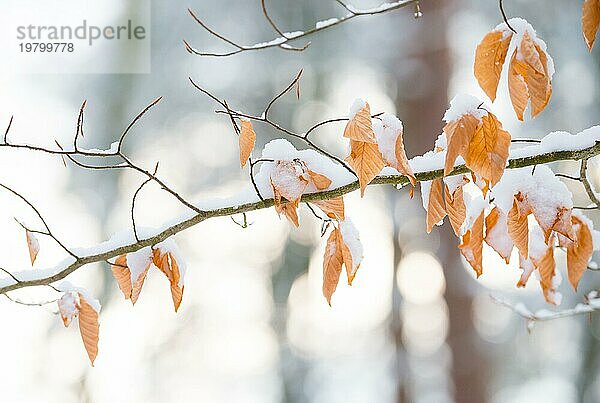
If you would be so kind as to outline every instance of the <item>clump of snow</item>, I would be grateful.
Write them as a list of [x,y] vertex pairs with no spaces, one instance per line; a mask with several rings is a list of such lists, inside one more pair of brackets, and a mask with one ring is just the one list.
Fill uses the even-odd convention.
[[463,187],[463,194],[466,212],[465,220],[462,225],[460,231],[461,234],[465,234],[467,230],[471,229],[474,223],[481,214],[489,205],[487,198],[483,194],[481,189],[472,182],[468,182]]
[[132,288],[136,282],[141,274],[152,264],[153,253],[151,247],[145,247],[137,251],[133,252],[127,254],[127,265],[130,271],[130,277]]
[[557,208],[563,208],[572,209],[573,205],[572,200],[572,195],[568,188],[559,178],[555,176],[551,169],[544,165],[540,165],[535,168],[534,174],[532,175],[532,168],[523,168],[506,170],[500,181],[491,190],[496,204],[503,212],[507,213],[512,208],[513,202],[513,197],[520,192],[526,196],[536,213],[536,217],[543,223],[549,222],[551,227],[556,217],[556,212]]
[[366,101],[360,98],[356,98],[353,102],[349,109],[348,116],[349,120],[353,119],[356,114],[357,113],[366,106]]
[[389,113],[385,113],[376,118],[372,119],[372,124],[379,150],[384,158],[390,165],[397,166],[398,163],[396,155],[396,142],[398,138],[403,132],[403,123],[394,115]]
[[59,310],[64,322],[65,326],[69,326],[73,318],[77,316],[79,312],[78,307],[80,303],[79,298],[79,293],[75,291],[68,291],[58,300],[58,304]]
[[486,228],[486,240],[502,257],[510,257],[512,251],[514,247],[514,244],[508,232],[507,219],[507,215],[499,209],[497,209],[498,217],[495,226]]
[[[276,139],[266,144],[262,152],[261,158],[266,159],[271,159],[277,161],[291,161],[298,159],[306,164],[307,168],[317,173],[324,175],[332,181],[329,189],[331,189],[343,186],[354,181],[355,177],[341,165],[316,151],[310,149],[302,150],[298,150],[288,141],[284,139]],[[255,176],[255,180],[258,188],[263,196],[267,196],[272,194],[270,180],[271,174],[275,171],[276,164],[272,162],[264,162]],[[318,191],[311,181],[305,190],[305,193],[310,193]]]
[[488,114],[489,107],[476,97],[468,94],[458,94],[451,100],[449,109],[445,113],[443,119],[446,123],[455,121],[466,115],[472,115],[480,120]]
[[56,287],[58,290],[66,293],[73,292],[79,293],[85,300],[88,304],[92,306],[99,313],[101,309],[101,305],[99,301],[91,296],[87,290],[83,288],[75,286],[68,281],[63,281]]
[[99,154],[114,154],[118,151],[119,141],[114,141],[116,142],[111,143],[109,149],[89,149],[77,148],[82,152],[92,153]]
[[351,269],[354,273],[362,261],[363,257],[363,248],[362,244],[360,240],[359,234],[357,229],[349,218],[347,218],[343,221],[340,221],[339,229],[340,229],[343,241],[348,248],[352,257],[352,262],[353,266]]
[[166,240],[162,242],[155,245],[154,248],[160,251],[161,254],[170,253],[173,258],[177,263],[179,270],[180,278],[178,286],[183,288],[185,275],[187,270],[187,265],[183,256],[175,240],[171,238],[167,238]]
[[318,29],[322,29],[335,24],[340,20],[337,18],[330,18],[330,19],[319,21],[315,24],[315,28]]

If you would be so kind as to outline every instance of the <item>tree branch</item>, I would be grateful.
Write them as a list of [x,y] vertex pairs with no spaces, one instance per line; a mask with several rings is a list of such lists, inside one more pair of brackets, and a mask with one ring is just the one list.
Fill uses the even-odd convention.
[[302,51],[306,49],[310,44],[310,42],[301,47],[292,47],[289,42],[307,37],[316,33],[344,23],[358,17],[381,14],[402,8],[413,4],[417,4],[419,0],[401,0],[389,3],[383,3],[379,6],[369,9],[357,9],[340,1],[335,0],[347,10],[348,14],[340,18],[334,18],[315,24],[315,27],[304,31],[292,32],[282,32],[278,26],[272,20],[266,10],[264,0],[262,3],[263,12],[269,23],[281,36],[266,42],[249,45],[241,45],[227,38],[209,27],[189,8],[188,11],[194,20],[206,31],[213,36],[235,48],[235,50],[221,53],[205,52],[200,51],[193,47],[185,40],[183,40],[186,49],[189,53],[201,56],[220,57],[225,57],[248,51],[267,49],[277,47],[285,50]]
[[[123,254],[134,252],[144,247],[156,245],[170,237],[211,218],[230,216],[272,207],[275,202],[270,198],[259,201],[232,206],[228,206],[208,211],[201,210],[191,217],[167,228],[150,237],[142,239],[138,242],[134,242],[104,251],[81,256],[73,259],[63,267],[58,267],[53,274],[41,278],[16,281],[14,272],[10,277],[0,281],[0,294],[21,288],[44,285],[48,285],[64,278],[78,269],[90,263],[103,262],[109,259],[115,258]],[[582,160],[600,154],[600,142],[593,146],[579,150],[570,150],[550,152],[542,154],[510,159],[507,168],[512,169],[566,160]],[[306,202],[330,199],[344,195],[358,189],[359,185],[358,181],[354,181],[345,185],[330,190],[303,195],[301,201]],[[369,185],[405,185],[409,183],[407,177],[400,175],[383,175],[375,177]],[[429,171],[414,173],[418,182],[428,181],[443,177],[443,168]],[[470,172],[466,166],[460,164],[449,175],[456,175]]]

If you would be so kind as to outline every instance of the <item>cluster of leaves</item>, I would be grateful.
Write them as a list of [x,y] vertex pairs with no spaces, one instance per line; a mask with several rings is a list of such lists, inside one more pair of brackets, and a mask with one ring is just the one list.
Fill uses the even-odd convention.
[[[479,277],[483,272],[483,246],[485,242],[508,263],[516,248],[522,273],[517,286],[524,287],[533,272],[537,273],[544,297],[549,303],[560,304],[560,294],[556,291],[561,279],[554,260],[555,248],[566,250],[568,281],[576,288],[595,250],[600,248],[600,234],[594,230],[591,221],[573,209],[572,196],[566,187],[548,167],[540,166],[532,171],[525,169],[505,171],[510,152],[511,136],[486,104],[471,95],[456,96],[444,117],[445,127],[428,156],[444,160],[444,177],[421,183],[421,196],[427,213],[426,226],[428,233],[447,216],[459,242],[459,250]],[[522,121],[528,104],[532,118],[540,114],[547,106],[551,96],[554,64],[545,44],[525,20],[516,18],[499,25],[485,36],[476,49],[474,75],[486,95],[494,102],[507,54],[511,53],[508,71],[509,96],[518,119]],[[351,107],[342,138],[349,139],[349,154],[345,160],[357,176],[362,197],[368,184],[388,166],[407,178],[414,188],[417,181],[404,149],[402,122],[395,116],[385,113],[372,116],[368,102],[357,99]],[[323,261],[323,294],[330,305],[344,266],[348,284],[352,284],[363,259],[363,250],[357,229],[346,215],[343,198],[339,196],[326,200],[310,201],[328,217],[323,219],[323,237],[329,231]],[[168,278],[175,312],[181,304],[184,288],[185,266],[179,250],[172,239],[119,256],[110,267],[124,298],[136,304],[149,271],[153,266]],[[276,212],[298,227],[298,208],[303,194],[331,190],[335,183],[314,162],[296,158],[260,161],[274,165],[268,177]],[[100,304],[83,290],[67,284],[61,287],[63,294],[58,301],[58,309],[66,327],[77,317],[83,343],[93,365],[98,352]],[[600,22],[600,0],[584,0],[582,23],[584,38],[591,51]],[[242,119],[239,134],[239,155],[242,168],[250,161],[251,178],[253,165],[251,157],[257,139],[250,120]],[[31,263],[35,262],[40,246],[33,232],[24,227]],[[465,164],[470,173],[453,175],[456,162]]]

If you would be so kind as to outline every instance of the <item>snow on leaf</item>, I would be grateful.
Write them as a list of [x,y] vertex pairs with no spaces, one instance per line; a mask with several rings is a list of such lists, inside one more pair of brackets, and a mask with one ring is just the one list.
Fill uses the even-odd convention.
[[346,159],[347,161],[357,174],[359,181],[362,197],[367,186],[381,171],[385,164],[382,156],[376,143],[351,140],[350,143],[351,147],[350,154]]
[[341,196],[333,199],[323,200],[318,200],[311,202],[316,205],[330,218],[335,219],[341,221],[345,219],[344,202]]
[[416,183],[416,179],[413,171],[408,162],[404,147],[403,136],[403,123],[395,116],[389,113],[385,113],[376,118],[372,119],[372,125],[376,138],[379,150],[381,152],[384,162],[389,166],[394,168],[400,173],[407,176],[413,187]]
[[577,290],[577,286],[582,276],[587,269],[588,265],[593,253],[594,248],[593,243],[593,239],[591,229],[586,222],[574,215],[572,217],[573,227],[576,234],[576,241],[567,241],[567,268],[569,281],[575,290]]
[[346,126],[343,136],[351,140],[369,143],[376,143],[375,135],[372,128],[371,115],[369,104],[359,99],[355,101],[351,108],[349,117],[350,119]]
[[506,262],[508,264],[510,260],[510,256],[514,246],[512,239],[508,234],[507,217],[498,207],[494,207],[485,219],[486,233],[485,238],[485,242],[501,256]]
[[26,233],[26,239],[32,267],[37,257],[40,248],[39,242],[33,233],[26,229],[25,231]]
[[99,323],[98,319],[99,309],[99,304],[97,300],[89,300],[87,294],[83,290],[67,290],[58,301],[59,312],[66,328],[70,324],[75,317],[78,317],[79,327],[83,343],[92,365],[93,365],[98,353],[99,329]]
[[331,304],[331,298],[337,287],[342,269],[343,260],[342,253],[342,247],[341,234],[339,228],[334,228],[327,241],[324,255],[323,268],[323,284],[322,288],[323,294],[330,306]]
[[482,274],[483,270],[482,266],[483,250],[484,213],[482,211],[478,218],[474,222],[472,227],[466,231],[462,238],[462,243],[458,246],[462,254],[474,270],[478,278]]
[[591,51],[594,45],[598,28],[600,24],[600,0],[584,0],[582,14],[582,30],[584,38],[589,50]]
[[497,89],[501,73],[512,37],[512,31],[507,32],[502,30],[493,30],[486,35],[477,47],[475,56],[474,73],[478,81],[480,86],[490,99],[495,101]]
[[426,205],[427,217],[426,222],[427,228],[427,232],[430,233],[435,225],[441,225],[446,214],[446,210],[444,206],[443,193],[443,180],[439,178],[429,182],[421,182],[422,197],[427,200]]
[[[309,183],[310,176],[305,164],[301,161],[297,160],[289,161],[281,160],[276,162],[275,168],[271,174],[270,180],[273,191],[276,212],[280,215],[283,213],[295,226],[298,226],[297,208],[301,197]],[[282,198],[285,198],[289,203],[282,204]],[[322,177],[318,180],[324,184]]]
[[347,274],[348,284],[351,285],[361,264],[363,257],[363,248],[360,240],[358,231],[350,219],[340,221],[339,227],[341,238],[341,246],[343,259]]
[[244,167],[248,160],[254,148],[256,139],[256,135],[251,122],[248,120],[241,120],[241,131],[239,137],[239,153],[241,166]]
[[465,157],[466,165],[478,176],[494,185],[498,182],[503,174],[508,159],[511,137],[509,133],[502,129],[502,125],[493,113],[489,113],[482,117],[482,121],[471,140]]

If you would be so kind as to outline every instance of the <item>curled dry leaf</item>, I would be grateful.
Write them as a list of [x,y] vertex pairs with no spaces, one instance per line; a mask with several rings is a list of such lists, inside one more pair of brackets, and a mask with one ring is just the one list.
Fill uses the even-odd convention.
[[311,202],[318,206],[329,218],[341,221],[345,219],[344,202],[341,196],[333,199],[323,200],[318,200]]
[[338,228],[333,228],[335,229],[331,232],[327,241],[324,255],[323,268],[323,294],[330,306],[331,304],[331,298],[337,287],[342,269],[343,260],[341,234]]
[[555,284],[556,268],[555,266],[554,251],[553,247],[548,247],[545,254],[543,255],[541,259],[536,260],[532,258],[532,261],[540,274],[540,284],[545,298],[547,302],[555,305],[559,305],[556,299],[557,284]]
[[414,187],[416,183],[416,179],[413,171],[409,164],[404,147],[403,138],[403,124],[394,114],[384,113],[376,118],[372,118],[372,124],[379,150],[386,165],[391,167],[407,177]]
[[478,176],[482,178],[487,182],[491,182],[492,186],[496,184],[502,176],[508,159],[511,140],[511,135],[506,131],[502,129],[502,126],[494,114],[488,112],[482,119],[481,123],[477,129],[468,146],[467,152],[465,156],[466,165]]
[[244,167],[248,160],[254,148],[256,139],[256,135],[251,122],[248,120],[241,120],[241,131],[239,137],[239,153],[241,166]]
[[99,305],[97,301],[88,301],[82,292],[74,291],[66,291],[58,301],[59,311],[65,327],[69,325],[75,317],[78,317],[79,327],[83,343],[92,365],[93,365],[98,353],[99,329]]
[[331,298],[337,287],[343,264],[345,266],[349,285],[351,285],[362,261],[362,246],[356,229],[350,220],[340,221],[339,227],[334,227],[327,241],[324,257],[323,268],[323,294],[331,306]]
[[454,168],[455,161],[459,155],[466,155],[470,143],[477,129],[480,124],[480,120],[476,117],[470,114],[466,114],[455,120],[451,121],[446,124],[443,130],[446,135],[447,143],[446,156],[444,170],[444,175],[450,174]]
[[445,194],[446,210],[452,227],[456,235],[460,237],[460,230],[466,218],[466,208],[464,200],[463,187],[459,185],[452,193],[447,185],[445,185]]
[[376,143],[375,135],[372,128],[371,115],[369,104],[358,99],[353,106],[352,109],[359,108],[350,119],[345,128],[343,136],[355,141],[371,143]]
[[484,215],[483,211],[474,222],[471,228],[466,231],[462,238],[462,243],[458,246],[462,254],[474,270],[478,278],[482,274],[483,270],[482,265],[484,221]]
[[529,32],[525,30],[520,44],[511,58],[511,65],[509,71],[509,90],[514,109],[519,120],[523,120],[523,116],[526,103],[524,105],[523,100],[529,99],[531,102],[531,117],[535,117],[544,110],[548,103],[552,94],[551,75],[549,71],[548,60],[548,55],[540,46],[536,40],[530,36]]
[[176,313],[181,303],[184,289],[182,278],[182,273],[180,269],[180,265],[176,258],[175,254],[167,248],[163,249],[158,246],[153,251],[153,264],[163,272],[170,282],[171,292],[175,311]]
[[427,183],[421,183],[421,189],[424,198],[427,202],[427,218],[426,220],[427,232],[430,233],[435,225],[439,224],[443,220],[446,215],[446,211],[443,198],[444,188],[443,180],[439,178]]
[[32,267],[37,257],[40,247],[39,242],[33,233],[26,229],[25,231],[26,233],[26,239]]
[[600,0],[584,0],[582,14],[582,30],[585,41],[588,48],[591,51],[594,45],[598,28],[600,24]]
[[507,216],[507,226],[508,232],[514,244],[517,248],[521,256],[528,258],[529,254],[528,248],[529,236],[528,216],[531,212],[531,207],[525,201],[522,194],[518,193],[514,198],[513,205]]
[[491,100],[495,100],[502,69],[506,58],[511,40],[513,35],[512,31],[499,30],[495,30],[488,33],[477,47],[475,56],[474,73],[478,81],[480,86]]
[[381,171],[385,165],[383,158],[377,144],[374,143],[351,140],[350,143],[351,148],[350,153],[346,160],[357,174],[359,181],[361,193],[362,197],[367,186]]
[[577,290],[578,283],[586,270],[593,253],[593,240],[592,233],[586,222],[574,215],[572,218],[573,225],[576,235],[576,240],[574,241],[567,240],[567,268],[569,281],[575,290]]
[[313,171],[309,169],[308,170],[308,174],[315,186],[318,190],[322,190],[326,189],[331,185],[332,181],[326,176]]

